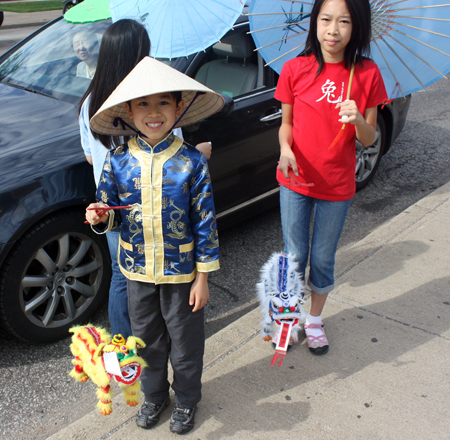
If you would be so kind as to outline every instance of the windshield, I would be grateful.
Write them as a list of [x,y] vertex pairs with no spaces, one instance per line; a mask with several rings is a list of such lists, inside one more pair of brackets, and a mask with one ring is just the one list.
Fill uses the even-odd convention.
[[[103,21],[81,25],[68,23],[62,19],[48,27],[10,55],[0,65],[0,82],[15,87],[42,94],[71,103],[77,104],[86,91],[95,72],[99,48],[102,37],[107,28],[111,25],[111,20]],[[171,60],[160,60],[183,71],[187,64],[187,59],[175,59]]]

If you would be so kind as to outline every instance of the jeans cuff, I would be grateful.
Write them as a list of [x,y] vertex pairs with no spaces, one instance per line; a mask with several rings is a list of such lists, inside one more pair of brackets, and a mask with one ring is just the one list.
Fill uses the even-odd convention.
[[316,286],[312,283],[310,277],[308,280],[308,284],[311,290],[318,294],[319,295],[323,295],[327,294],[333,290],[335,286],[335,284],[334,283],[328,286],[321,288],[320,288]]

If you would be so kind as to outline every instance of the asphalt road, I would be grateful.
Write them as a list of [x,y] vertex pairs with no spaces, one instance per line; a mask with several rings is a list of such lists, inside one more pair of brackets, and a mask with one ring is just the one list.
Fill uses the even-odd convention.
[[0,27],[0,55],[1,55],[11,48],[20,41],[41,27],[42,26],[28,26],[30,27],[12,28],[4,28]]
[[[421,92],[414,95],[405,128],[389,152],[383,159],[373,182],[356,195],[350,209],[340,246],[344,246],[359,240],[384,222],[401,212],[415,202],[450,180],[449,154],[450,148],[450,115],[448,103],[450,96],[450,82],[442,80],[429,88],[428,92]],[[43,439],[95,408],[94,389],[90,383],[84,384],[75,383],[67,374],[71,367],[70,360],[69,339],[48,345],[27,344],[16,340],[0,329],[2,344],[0,360],[0,439]],[[210,276],[211,298],[206,309],[207,331],[210,335],[256,306],[254,285],[258,280],[259,269],[273,251],[282,250],[282,237],[278,210],[274,209],[220,233],[221,257],[221,270]],[[91,320],[94,324],[107,326],[106,306]]]

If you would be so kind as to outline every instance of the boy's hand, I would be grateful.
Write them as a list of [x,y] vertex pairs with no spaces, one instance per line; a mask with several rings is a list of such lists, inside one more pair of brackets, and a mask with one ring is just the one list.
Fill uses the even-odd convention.
[[197,275],[191,287],[190,293],[189,304],[194,306],[192,312],[195,312],[203,308],[206,304],[209,298],[209,288],[207,282],[208,277],[208,273],[201,272],[197,272]]
[[[86,215],[85,215],[87,222],[91,224],[92,225],[96,225],[100,223],[100,222],[107,223],[109,214],[108,212],[100,211],[101,212],[99,215],[95,209],[90,210],[86,209]],[[88,208],[107,207],[109,206],[103,203],[93,203],[88,206]]]

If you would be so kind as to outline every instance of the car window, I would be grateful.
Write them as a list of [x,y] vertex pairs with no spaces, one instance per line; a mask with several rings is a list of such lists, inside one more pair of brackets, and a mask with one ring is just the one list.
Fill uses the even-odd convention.
[[263,88],[267,86],[265,76],[264,62],[259,54],[254,51],[255,47],[252,37],[244,31],[247,29],[240,29],[232,32],[211,47],[203,58],[201,63],[194,75],[195,79],[215,91],[224,95],[234,98],[247,94],[255,90]]
[[95,71],[99,46],[103,33],[111,23],[107,21],[84,25],[74,25],[61,20],[41,32],[17,50],[0,65],[0,79],[2,83],[36,92],[69,102],[77,102],[86,90]]
[[[0,64],[0,82],[16,87],[42,94],[61,100],[77,104],[86,91],[95,72],[100,44],[103,34],[111,24],[111,20],[107,20],[89,24],[71,24],[62,19],[46,28],[14,52]],[[182,70],[190,60],[184,58],[182,59],[160,60],[173,67]]]

